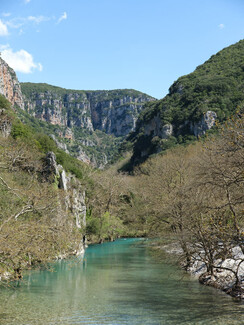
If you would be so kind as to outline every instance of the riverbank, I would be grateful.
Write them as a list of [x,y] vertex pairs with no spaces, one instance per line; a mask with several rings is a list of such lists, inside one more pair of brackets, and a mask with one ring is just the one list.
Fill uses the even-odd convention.
[[39,261],[35,263],[29,263],[29,261],[25,261],[23,260],[20,268],[9,271],[5,270],[0,270],[0,285],[4,283],[7,283],[12,281],[21,280],[23,277],[23,272],[38,269],[44,268],[48,269],[50,264],[50,263],[54,263],[55,261],[68,259],[69,258],[73,256],[82,257],[84,256],[85,252],[85,250],[87,246],[85,242],[81,241],[77,249],[71,253],[72,252],[65,252],[58,254],[55,258],[49,257],[51,258],[46,261]]
[[224,260],[216,258],[213,262],[213,271],[209,272],[205,263],[204,262],[205,257],[203,251],[200,250],[196,252],[191,256],[190,261],[187,262],[185,258],[182,250],[179,243],[174,242],[169,244],[156,246],[156,250],[162,250],[170,256],[175,256],[183,269],[184,269],[193,276],[197,278],[200,283],[204,285],[213,287],[220,290],[233,297],[239,299],[244,300],[244,254],[239,246],[234,246],[229,254],[229,258],[224,259]]

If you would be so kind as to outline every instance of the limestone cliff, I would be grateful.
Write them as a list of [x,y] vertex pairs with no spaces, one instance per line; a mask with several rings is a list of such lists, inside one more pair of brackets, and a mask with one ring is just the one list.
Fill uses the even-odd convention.
[[[25,109],[29,116],[34,117],[42,123],[41,127],[47,134],[53,138],[59,148],[72,155],[78,159],[95,167],[102,168],[111,161],[118,155],[119,145],[125,136],[135,129],[136,121],[146,102],[147,103],[155,99],[136,90],[129,89],[119,90],[121,89],[106,91],[108,90],[94,91],[71,90],[44,84],[22,83],[21,87],[24,95]],[[23,113],[21,117],[22,120],[32,124],[37,127],[31,118],[27,121]],[[44,128],[43,127],[43,122],[47,122]]]
[[0,94],[1,94],[8,99],[10,103],[14,106],[17,105],[22,109],[24,109],[24,103],[23,99],[20,85],[15,73],[13,69],[9,67],[7,63],[2,59],[0,57]]
[[40,84],[22,83],[21,85],[25,98],[25,110],[30,114],[37,118],[50,123],[54,125],[58,125],[70,128],[75,127],[79,127],[87,130],[91,132],[94,130],[100,130],[108,134],[112,134],[116,136],[125,136],[135,128],[136,121],[141,110],[145,103],[155,99],[136,90],[114,90],[108,91],[104,90],[100,91],[84,91],[68,90],[44,84]]
[[[47,180],[52,183],[54,182],[60,190],[57,193],[57,222],[62,222],[62,220],[68,216],[73,216],[74,220],[73,220],[72,224],[76,225],[77,228],[81,229],[86,227],[86,205],[85,200],[86,198],[84,186],[82,186],[79,180],[75,176],[71,174],[67,174],[62,166],[57,164],[55,154],[52,152],[48,152],[45,158],[46,167],[45,168],[45,176]],[[83,239],[76,243],[76,248],[74,254],[78,255],[82,255],[84,253],[85,245],[85,238],[83,235]]]

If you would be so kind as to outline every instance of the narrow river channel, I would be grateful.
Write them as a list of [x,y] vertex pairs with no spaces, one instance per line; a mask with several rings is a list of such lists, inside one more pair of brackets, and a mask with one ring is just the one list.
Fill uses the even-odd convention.
[[244,303],[236,302],[230,297],[212,288],[204,287],[177,268],[165,262],[159,261],[152,257],[147,248],[145,242],[137,239],[122,239],[115,242],[89,246],[83,260],[58,261],[54,265],[52,271],[32,271],[27,274],[22,282],[17,284],[15,288],[0,288],[0,324],[32,325],[37,324],[95,324],[100,325],[104,324],[117,325],[123,324],[154,325],[200,324],[204,325],[219,324],[244,324]]

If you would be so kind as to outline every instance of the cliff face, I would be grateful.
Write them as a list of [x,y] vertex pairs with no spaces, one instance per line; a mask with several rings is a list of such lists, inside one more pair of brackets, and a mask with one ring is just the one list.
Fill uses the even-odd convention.
[[0,136],[4,137],[2,138],[6,138],[10,135],[11,131],[12,124],[10,119],[6,113],[5,114],[6,110],[4,109],[0,109]]
[[15,73],[13,69],[9,67],[7,63],[2,59],[0,57],[0,94],[7,98],[12,105],[17,105],[22,109],[24,109],[24,103],[23,99],[20,85]]
[[112,95],[115,95],[115,98],[106,101],[106,97],[109,97],[110,93],[105,91],[102,94],[94,92],[95,93],[88,94],[88,96],[90,103],[91,118],[92,124],[94,129],[98,129],[108,134],[112,134],[116,136],[124,136],[126,135],[135,129],[136,121],[142,109],[143,105],[147,102],[155,100],[151,97],[141,93],[135,94],[129,91],[125,91],[120,94],[122,95],[116,94],[116,91],[111,91]]
[[126,135],[135,128],[136,121],[143,105],[147,102],[154,100],[154,98],[140,92],[132,90],[93,91],[82,91],[68,90],[43,84],[38,84],[22,83],[22,90],[25,96],[25,109],[28,113],[37,118],[55,125],[65,126],[69,128],[76,127],[83,128],[91,132],[95,130],[99,130],[108,134],[112,134],[118,137]]
[[[86,225],[86,206],[85,199],[86,199],[84,186],[82,186],[79,180],[75,176],[71,174],[67,174],[62,166],[57,164],[55,154],[52,152],[48,152],[45,159],[46,165],[46,172],[48,176],[54,177],[56,184],[59,190],[60,188],[64,192],[57,191],[57,222],[63,221],[63,219],[68,218],[68,215],[72,215],[74,219],[74,223],[77,228],[81,229],[85,229]],[[83,255],[85,247],[85,237],[81,235],[80,242],[76,242],[76,248],[74,252],[77,255]]]

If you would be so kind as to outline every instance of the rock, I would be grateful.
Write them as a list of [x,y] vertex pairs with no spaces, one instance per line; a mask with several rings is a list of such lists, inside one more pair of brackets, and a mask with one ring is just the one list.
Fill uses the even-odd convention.
[[70,128],[66,128],[64,138],[71,140],[73,140],[74,136],[72,130]]
[[19,82],[13,69],[9,67],[7,63],[1,58],[0,59],[0,94],[7,98],[9,101],[13,106],[17,105],[18,106],[22,109],[24,109],[24,102]]
[[183,94],[184,86],[179,82],[177,81],[173,83],[169,89],[169,94],[171,95],[175,93],[177,93],[181,95]]
[[0,109],[0,133],[2,137],[6,138],[11,134],[12,124],[10,119],[5,113],[5,109]]
[[171,124],[165,124],[163,125],[159,114],[158,114],[155,116],[145,125],[144,132],[146,136],[153,136],[153,137],[157,136],[162,139],[166,139],[173,134],[173,125]]
[[150,136],[151,135],[155,136],[159,136],[160,133],[161,135],[161,127],[162,127],[160,115],[158,114],[152,118],[145,126],[145,128],[144,132],[146,136]]
[[[81,228],[86,226],[86,216],[85,191],[79,180],[75,176],[71,175],[67,175],[64,169],[61,165],[57,165],[56,160],[54,164],[52,159],[56,156],[53,153],[48,155],[51,157],[51,165],[56,166],[57,173],[59,181],[58,186],[59,188],[64,190],[65,194],[64,200],[66,212],[70,211],[73,215],[75,219],[76,227]],[[54,168],[51,170],[55,170]]]
[[76,188],[78,189],[73,188],[72,191],[71,197],[70,199],[71,209],[76,219],[76,224],[77,228],[81,228],[86,225],[86,214],[85,195],[85,191],[80,187]]
[[[192,264],[188,269],[191,274],[199,276],[199,281],[203,284],[215,287],[235,297],[244,298],[244,255],[241,250],[240,246],[236,246],[232,248],[232,257],[222,260],[215,260],[214,262],[215,268],[212,276],[207,271],[206,265],[205,264],[200,257],[196,253],[193,257],[194,262]],[[234,273],[235,271],[240,282],[238,291],[236,285],[236,277]]]
[[[62,168],[61,169],[59,172],[60,177],[59,182],[59,188],[61,188],[65,191],[67,191],[67,186],[68,180],[64,169]],[[61,167],[63,167],[59,165],[59,170],[60,168]]]
[[94,147],[95,145],[95,144],[92,140],[86,139],[78,141],[83,145],[89,147]]
[[67,145],[64,143],[60,141],[59,142],[53,133],[52,135],[49,136],[54,140],[56,145],[57,145],[57,147],[61,149],[67,153],[69,153],[68,148],[67,150]]
[[[234,297],[241,299],[244,299],[244,254],[239,246],[236,246],[231,249],[231,257],[224,260],[219,259],[214,261],[215,268],[214,268],[212,276],[207,270],[206,264],[203,262],[204,258],[204,254],[203,250],[200,250],[191,257],[191,265],[187,267],[187,271],[193,275],[198,277],[200,283],[219,289]],[[184,256],[184,253],[177,242],[166,245],[162,247],[167,253],[175,255]],[[236,277],[234,273],[236,271],[240,283],[236,286]],[[182,265],[185,269],[186,263],[182,263]]]
[[59,175],[58,167],[57,164],[56,160],[56,156],[53,152],[49,152],[46,154],[45,161],[46,165],[45,166],[45,171],[48,175]]
[[173,128],[172,124],[167,124],[163,125],[161,133],[161,136],[160,136],[162,139],[166,139],[173,134]]
[[[86,197],[84,188],[78,179],[74,176],[66,173],[64,169],[61,165],[57,165],[56,158],[55,154],[52,152],[48,152],[45,160],[46,164],[45,168],[45,172],[48,176],[49,180],[58,180],[58,188],[64,191],[64,194],[57,193],[57,209],[58,215],[57,222],[61,222],[63,218],[73,214],[75,226],[80,229],[84,228],[86,225],[86,205],[85,201]],[[76,255],[84,255],[85,244],[84,235],[83,238],[77,245],[77,250],[73,253]],[[56,259],[62,259],[67,256],[64,254],[60,254]]]
[[91,160],[85,152],[80,148],[79,147],[79,151],[76,157],[77,159],[86,163],[90,165],[91,164]]
[[216,118],[217,120],[217,115],[215,112],[211,111],[207,111],[202,117],[200,121],[201,122],[193,123],[191,121],[190,125],[190,129],[193,134],[198,137],[199,136],[201,136],[205,134],[207,130],[210,130],[215,124]]

